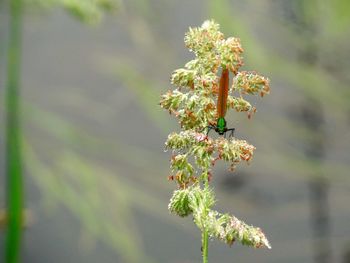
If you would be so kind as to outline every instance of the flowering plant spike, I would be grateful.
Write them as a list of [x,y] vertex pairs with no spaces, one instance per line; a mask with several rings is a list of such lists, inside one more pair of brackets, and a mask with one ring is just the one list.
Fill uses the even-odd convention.
[[221,135],[225,134],[227,130],[235,130],[226,128],[226,122],[224,118],[227,110],[232,109],[238,112],[246,112],[249,119],[256,110],[245,98],[246,95],[258,95],[262,97],[270,92],[268,79],[251,71],[238,71],[243,64],[243,49],[238,38],[230,37],[225,39],[223,34],[219,30],[219,25],[212,20],[208,20],[203,23],[201,27],[191,28],[185,35],[185,44],[195,55],[194,59],[185,64],[184,68],[175,70],[171,77],[171,82],[176,88],[167,92],[161,96],[160,105],[177,118],[181,127],[181,132],[174,132],[169,135],[165,144],[167,149],[173,150],[170,163],[171,173],[169,180],[176,181],[178,188],[174,192],[169,204],[169,211],[183,217],[192,215],[194,222],[202,232],[202,244],[203,262],[207,262],[208,237],[216,238],[230,245],[237,241],[245,245],[252,246],[257,248],[264,247],[271,248],[268,241],[261,229],[249,225],[231,215],[220,213],[212,209],[215,203],[214,193],[208,184],[212,178],[212,168],[219,159],[229,163],[232,172],[240,162],[249,162],[252,158],[255,147],[244,140],[240,140],[233,137],[219,136],[213,138],[208,135],[211,127]]

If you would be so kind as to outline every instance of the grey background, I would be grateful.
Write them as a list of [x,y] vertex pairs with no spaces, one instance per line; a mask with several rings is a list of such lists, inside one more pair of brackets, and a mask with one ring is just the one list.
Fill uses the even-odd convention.
[[[200,234],[190,218],[181,219],[167,213],[167,204],[175,185],[167,180],[170,153],[163,153],[164,143],[168,133],[179,128],[174,119],[158,107],[159,95],[170,88],[169,79],[172,71],[182,66],[194,56],[184,48],[183,37],[189,26],[199,26],[206,18],[215,17],[220,23],[220,13],[213,14],[213,7],[221,3],[195,1],[125,1],[115,16],[107,15],[100,25],[93,27],[81,24],[59,9],[41,12],[27,11],[24,20],[22,80],[22,123],[25,145],[23,150],[25,161],[26,206],[31,212],[32,220],[24,232],[21,262],[172,262],[181,263],[200,262]],[[261,99],[252,99],[259,111],[250,121],[241,114],[230,112],[227,119],[237,130],[236,137],[247,140],[257,147],[252,163],[248,166],[242,164],[233,175],[221,164],[214,169],[213,185],[217,194],[217,207],[219,211],[232,213],[248,223],[261,227],[271,242],[272,250],[247,248],[237,244],[229,247],[216,241],[210,241],[209,262],[315,262],[315,256],[324,245],[329,250],[323,257],[326,262],[349,262],[350,238],[349,187],[349,108],[342,106],[348,85],[349,53],[349,27],[345,27],[343,36],[318,42],[313,40],[323,38],[322,28],[308,30],[304,25],[299,26],[294,5],[281,1],[266,1],[229,2],[232,23],[239,21],[235,26],[249,33],[223,31],[226,36],[234,35],[241,38],[246,53],[244,69],[255,70],[271,79],[271,95]],[[0,18],[0,97],[4,97],[7,10],[3,7]],[[5,207],[4,152],[4,111],[1,105],[0,176],[0,208]],[[326,100],[329,93],[318,87],[317,71],[320,77],[324,74],[340,86],[327,87],[333,90],[334,96]],[[312,76],[305,87],[301,84],[305,77],[292,69],[297,64],[309,63]],[[255,55],[260,54],[251,43],[255,43],[265,53],[275,55],[279,60],[267,56],[263,63]],[[306,48],[309,42],[317,42],[313,52]],[[0,231],[0,248],[4,242],[4,232]],[[322,207],[316,224],[317,204]],[[307,108],[312,112],[310,118],[304,116]],[[317,184],[321,177],[326,186]],[[307,60],[313,56],[318,58],[314,61]]]

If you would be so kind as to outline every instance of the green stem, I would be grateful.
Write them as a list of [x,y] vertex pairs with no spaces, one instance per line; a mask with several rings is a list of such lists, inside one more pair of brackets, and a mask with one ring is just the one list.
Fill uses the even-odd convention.
[[10,0],[9,42],[8,47],[7,87],[6,94],[6,119],[7,123],[6,128],[6,166],[7,188],[7,210],[8,224],[6,236],[5,257],[5,262],[10,263],[15,263],[19,261],[19,255],[21,238],[22,216],[23,194],[21,156],[19,114],[19,95],[21,44],[22,14],[22,0]]
[[208,233],[205,229],[202,233],[202,251],[203,263],[208,263]]
[[[208,261],[208,233],[204,226],[204,229],[202,233],[202,251],[203,263],[207,263]],[[206,175],[207,174],[206,178],[204,178],[204,187],[207,188],[209,187],[209,177],[208,179],[209,174],[207,171]]]

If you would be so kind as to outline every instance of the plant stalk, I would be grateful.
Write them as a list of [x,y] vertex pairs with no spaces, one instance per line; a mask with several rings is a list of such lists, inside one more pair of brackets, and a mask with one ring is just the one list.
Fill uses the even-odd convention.
[[5,257],[5,262],[10,263],[14,263],[19,262],[22,221],[23,193],[22,164],[21,159],[20,128],[19,90],[20,78],[21,48],[22,14],[22,0],[10,0],[9,40],[8,44],[7,63],[7,76],[6,99],[5,103],[6,107],[6,165],[7,191],[6,195],[7,199],[7,222],[8,222],[6,234]]
[[208,263],[208,234],[207,230],[204,230],[202,233],[202,253],[203,263]]
[[[203,263],[208,263],[208,241],[209,237],[208,236],[208,232],[205,228],[205,226],[204,225],[204,229],[202,233],[202,253]],[[209,183],[208,172],[207,175],[205,179],[204,180],[204,187],[207,188],[209,187]]]

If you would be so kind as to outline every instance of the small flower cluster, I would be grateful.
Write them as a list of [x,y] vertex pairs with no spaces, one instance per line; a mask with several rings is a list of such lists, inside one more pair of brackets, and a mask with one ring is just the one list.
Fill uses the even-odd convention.
[[232,84],[232,89],[237,90],[241,95],[244,94],[249,94],[254,95],[258,94],[262,97],[270,92],[269,81],[268,79],[255,73],[255,72],[242,71],[238,73],[234,79],[233,86]]
[[249,144],[244,140],[228,140],[222,137],[215,139],[209,137],[202,133],[198,133],[191,130],[187,130],[179,133],[170,133],[166,142],[166,149],[170,149],[173,150],[173,155],[171,161],[171,170],[176,174],[169,176],[169,179],[174,180],[175,179],[180,187],[184,188],[191,184],[196,183],[202,178],[195,174],[193,166],[189,160],[190,156],[194,157],[194,161],[196,165],[200,170],[199,175],[203,177],[210,173],[210,166],[213,166],[217,160],[223,160],[231,163],[231,170],[234,170],[237,164],[243,161],[249,162],[253,155],[255,147]]
[[232,87],[228,89],[227,109],[233,109],[238,112],[248,112],[248,119],[257,109],[242,97],[246,95],[258,95],[263,96],[269,93],[269,79],[252,72],[243,71],[239,72],[239,68],[243,65],[242,50],[240,39],[232,37],[225,39],[223,34],[219,30],[219,25],[213,21],[205,21],[201,27],[189,29],[185,36],[185,45],[195,54],[195,58],[187,63],[184,68],[175,70],[171,78],[171,83],[177,87],[175,90],[169,91],[161,96],[160,106],[178,119],[182,130],[178,133],[171,133],[166,142],[166,149],[172,150],[172,156],[170,161],[172,174],[168,178],[177,182],[179,189],[175,191],[169,205],[169,210],[181,217],[192,215],[195,223],[201,230],[207,232],[211,237],[215,237],[231,246],[236,239],[244,244],[256,247],[264,246],[270,248],[268,241],[260,229],[248,225],[233,216],[222,214],[211,209],[215,202],[214,194],[208,186],[212,175],[212,168],[219,159],[229,163],[232,171],[242,161],[249,162],[252,158],[255,147],[245,141],[234,138],[227,139],[221,136],[215,139],[210,137],[203,133],[209,125],[215,125],[219,114],[217,108],[219,85],[219,76],[220,70],[227,70],[233,74]]
[[198,227],[202,230],[206,229],[211,237],[215,237],[231,246],[236,240],[240,241],[243,245],[248,245],[257,248],[264,247],[271,248],[270,244],[261,229],[248,225],[234,216],[227,214],[221,214],[218,212],[211,209],[215,202],[215,198],[212,191],[208,188],[201,189],[198,185],[184,189],[176,190],[171,199],[169,205],[169,211],[176,214],[181,217],[185,217],[192,214],[194,218],[194,221]]
[[243,50],[241,46],[240,40],[237,38],[230,37],[230,38],[221,41],[218,46],[218,53],[220,54],[220,58],[221,64],[223,68],[228,68],[231,72],[236,73],[237,73],[239,68],[243,65],[243,60],[241,56],[243,52]]
[[256,248],[266,247],[272,249],[265,235],[260,228],[255,227],[247,225],[246,223],[238,219],[234,216],[227,214],[221,214],[216,211],[210,211],[208,215],[210,224],[208,228],[210,233],[213,233],[213,236],[226,243],[231,246],[236,240],[240,241],[244,245],[252,246]]

